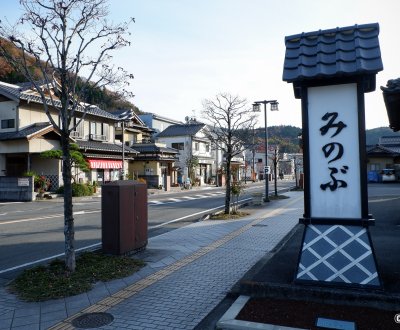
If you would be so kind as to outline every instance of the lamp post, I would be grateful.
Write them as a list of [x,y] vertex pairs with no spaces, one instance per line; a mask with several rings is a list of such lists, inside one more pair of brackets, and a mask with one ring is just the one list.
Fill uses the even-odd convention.
[[125,143],[124,135],[125,129],[125,122],[129,121],[133,118],[134,114],[132,108],[121,113],[118,117],[119,117],[119,120],[122,124],[122,164],[120,180],[124,180],[125,174],[125,164],[124,166],[125,158],[125,147],[124,149]]
[[262,104],[264,105],[265,119],[265,165],[264,169],[265,183],[265,197],[264,201],[269,203],[269,178],[268,163],[268,139],[267,118],[267,104],[270,104],[271,110],[272,111],[278,111],[278,104],[277,100],[265,100],[263,101],[257,101],[253,103],[253,111],[256,112],[260,112],[260,105]]

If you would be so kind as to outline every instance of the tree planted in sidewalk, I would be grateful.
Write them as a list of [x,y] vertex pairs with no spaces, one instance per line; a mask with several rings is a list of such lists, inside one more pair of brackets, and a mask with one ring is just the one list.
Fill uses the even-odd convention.
[[242,155],[252,137],[252,129],[255,123],[256,115],[248,105],[247,100],[227,93],[220,93],[212,99],[207,99],[203,101],[203,111],[202,109],[203,118],[210,123],[210,132],[206,134],[213,144],[215,146],[223,152],[226,163],[226,181],[225,204],[225,214],[230,214],[232,175],[232,160],[235,156]]
[[[72,181],[70,135],[84,119],[90,105],[82,101],[90,90],[107,86],[113,87],[116,93],[129,94],[125,88],[133,76],[120,67],[113,65],[111,53],[130,44],[127,39],[130,24],[133,19],[117,24],[110,23],[107,19],[109,12],[106,0],[20,0],[22,15],[14,25],[0,21],[0,55],[12,66],[14,70],[25,77],[39,97],[44,111],[54,128],[59,132],[62,152],[62,174],[64,185],[64,216],[65,260],[66,268],[70,271],[74,271],[76,266],[75,255],[75,237],[72,198]],[[31,72],[33,62],[36,72]],[[51,114],[51,110],[56,111],[57,115]]]

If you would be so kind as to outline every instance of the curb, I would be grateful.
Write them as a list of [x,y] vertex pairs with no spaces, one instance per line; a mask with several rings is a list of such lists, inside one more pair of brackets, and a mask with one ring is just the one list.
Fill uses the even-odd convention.
[[249,330],[253,329],[270,330],[305,330],[307,329],[288,327],[276,325],[259,323],[247,321],[237,320],[235,319],[250,298],[249,296],[240,295],[236,300],[217,323],[216,329],[221,330]]

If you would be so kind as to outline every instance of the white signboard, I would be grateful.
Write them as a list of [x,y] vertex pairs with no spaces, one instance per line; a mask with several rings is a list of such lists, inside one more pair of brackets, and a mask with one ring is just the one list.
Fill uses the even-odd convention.
[[18,178],[18,186],[29,186],[29,178]]
[[310,192],[311,202],[310,217],[315,218],[342,218],[361,219],[360,157],[359,152],[359,136],[357,98],[357,84],[343,84],[309,88],[308,93],[309,138],[310,166]]

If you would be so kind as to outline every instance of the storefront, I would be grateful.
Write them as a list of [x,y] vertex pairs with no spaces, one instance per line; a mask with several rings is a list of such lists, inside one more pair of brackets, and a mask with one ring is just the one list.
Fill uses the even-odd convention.
[[120,174],[122,167],[122,160],[97,159],[88,159],[91,171],[91,182],[95,181],[99,184],[106,183],[112,181],[119,180]]

